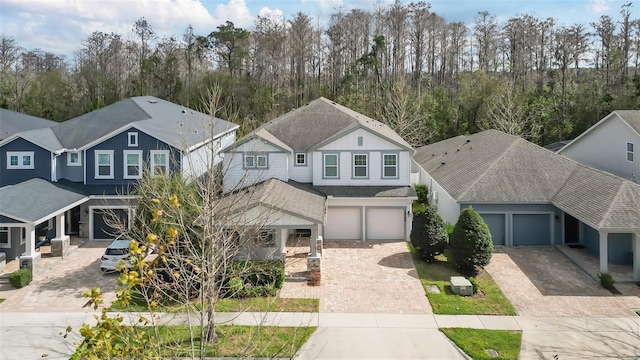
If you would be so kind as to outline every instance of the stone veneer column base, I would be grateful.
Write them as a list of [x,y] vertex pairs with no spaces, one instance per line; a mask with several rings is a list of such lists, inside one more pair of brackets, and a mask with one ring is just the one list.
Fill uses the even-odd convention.
[[31,270],[32,274],[32,280],[36,279],[39,274],[39,267],[41,258],[41,254],[35,251],[31,256],[23,255],[20,256],[19,261],[20,269],[25,268]]
[[59,257],[63,259],[69,254],[70,242],[70,236],[64,236],[60,238],[55,238],[51,240],[51,252],[52,256]]

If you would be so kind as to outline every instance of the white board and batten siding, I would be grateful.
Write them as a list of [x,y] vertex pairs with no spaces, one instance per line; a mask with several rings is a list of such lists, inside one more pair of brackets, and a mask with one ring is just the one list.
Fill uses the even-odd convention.
[[[277,147],[254,139],[237,147],[231,152],[225,152],[223,162],[223,191],[226,192],[252,185],[273,178],[281,180],[285,182],[289,180],[288,171],[289,154]],[[244,167],[244,155],[250,153],[267,155],[268,159],[268,164],[267,168],[256,168],[248,169]]]
[[218,164],[222,159],[219,153],[219,151],[235,142],[235,131],[231,131],[201,146],[182,156],[182,175],[186,178],[197,178],[206,173],[209,169],[209,167]]
[[328,198],[327,219],[324,231],[324,238],[328,240],[407,240],[411,230],[411,220],[409,216],[411,209],[411,201],[405,198]]
[[297,152],[295,153],[289,154],[288,158],[289,164],[289,179],[292,180],[303,183],[311,183],[313,180],[313,165],[314,161],[312,153],[306,153],[306,165],[296,165],[295,158]]

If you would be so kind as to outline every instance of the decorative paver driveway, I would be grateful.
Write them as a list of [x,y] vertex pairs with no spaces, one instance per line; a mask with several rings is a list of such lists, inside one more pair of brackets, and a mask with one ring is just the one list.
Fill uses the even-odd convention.
[[84,290],[94,287],[100,287],[105,296],[105,302],[110,303],[115,297],[115,291],[117,283],[117,274],[103,274],[100,268],[100,259],[109,242],[102,241],[86,243],[75,250],[64,260],[59,261],[48,271],[27,286],[21,289],[15,289],[9,284],[3,284],[0,288],[0,298],[6,299],[0,306],[0,311],[25,311],[40,312],[63,311],[87,311],[81,307],[88,301],[81,296]]
[[405,242],[378,242],[330,241],[325,242],[322,257],[322,275],[321,286],[317,287],[308,286],[304,283],[286,282],[280,294],[281,297],[313,297],[320,298],[320,312],[357,313],[433,313],[416,272]]
[[521,316],[543,316],[638,317],[634,310],[640,309],[640,298],[636,296],[620,296],[613,295],[607,290],[603,288],[556,249],[549,247],[501,247],[495,249],[491,262],[486,269],[496,282]]

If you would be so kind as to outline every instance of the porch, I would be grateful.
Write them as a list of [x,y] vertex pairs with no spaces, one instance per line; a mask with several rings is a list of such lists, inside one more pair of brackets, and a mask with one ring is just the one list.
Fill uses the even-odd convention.
[[[51,251],[51,245],[45,245],[36,250],[40,255],[40,260],[37,266],[36,272],[41,275],[45,273],[58,263],[64,259],[60,256],[55,256]],[[85,237],[80,237],[76,235],[69,235],[70,239],[70,244],[68,248],[68,253],[71,253],[90,240]],[[18,258],[7,262],[5,268],[0,275],[9,274],[19,269],[20,267],[20,259]]]

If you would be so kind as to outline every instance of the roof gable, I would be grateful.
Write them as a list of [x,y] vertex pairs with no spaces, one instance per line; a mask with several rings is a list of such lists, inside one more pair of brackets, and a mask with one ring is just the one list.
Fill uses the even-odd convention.
[[615,110],[609,114],[592,126],[586,130],[559,150],[558,149],[558,153],[561,154],[578,142],[584,137],[588,136],[591,132],[598,128],[606,122],[613,121],[617,119],[621,121],[627,125],[633,131],[640,137],[640,110]]

